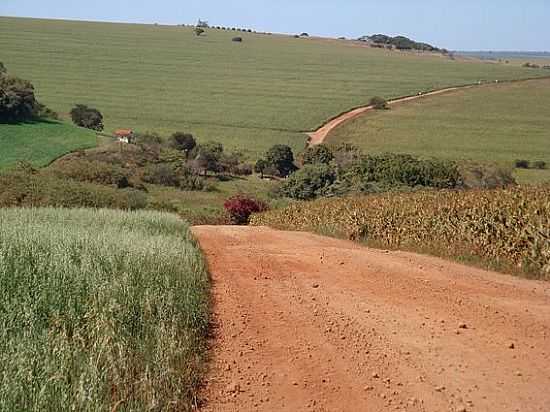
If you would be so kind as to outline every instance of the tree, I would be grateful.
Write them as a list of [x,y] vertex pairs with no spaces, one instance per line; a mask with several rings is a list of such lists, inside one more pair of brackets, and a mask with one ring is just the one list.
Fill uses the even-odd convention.
[[379,110],[384,110],[389,109],[388,102],[383,98],[378,96],[374,96],[376,97],[371,98],[370,103],[369,103],[374,109]]
[[267,163],[274,166],[277,170],[281,177],[285,177],[296,170],[296,166],[294,164],[294,156],[292,150],[289,146],[285,145],[275,145],[271,148],[270,148],[266,154],[265,159]]
[[269,165],[267,161],[263,159],[259,159],[256,163],[254,167],[254,172],[260,174],[262,179],[264,178],[264,173],[266,169],[267,169]]
[[185,153],[186,159],[189,159],[189,154],[197,145],[195,140],[192,134],[185,133],[179,132],[175,132],[171,137],[172,141],[171,143],[174,148]]
[[324,164],[318,164],[314,165],[307,165],[303,168],[290,176],[281,186],[279,190],[280,194],[287,197],[300,200],[310,200],[323,195],[327,192],[336,179],[336,174],[332,168]]
[[334,158],[335,162],[340,169],[344,169],[357,162],[361,160],[363,156],[361,149],[354,145],[349,143],[342,143],[333,149]]
[[88,107],[87,105],[77,104],[71,111],[70,113],[72,120],[75,125],[97,131],[102,131],[104,127],[103,122],[103,116],[97,109]]
[[315,145],[317,146],[310,147],[303,153],[302,158],[302,162],[304,165],[311,164],[329,164],[335,158],[332,152],[326,145]]
[[196,27],[194,30],[194,32],[196,36],[201,36],[204,32],[205,34],[205,30],[204,29],[200,27]]
[[201,28],[209,28],[209,23],[206,21],[202,21],[200,18],[197,23],[196,27]]
[[3,64],[1,67],[3,71],[0,76],[0,121],[13,122],[25,121],[30,120],[35,117],[39,108],[39,104],[36,99],[33,85],[28,81],[12,76],[6,74]]
[[223,148],[222,144],[214,142],[211,142],[199,145],[195,148],[195,154],[194,159],[196,164],[199,168],[204,170],[204,175],[206,178],[208,170],[216,173],[218,173],[220,169],[220,165],[219,162],[223,154]]

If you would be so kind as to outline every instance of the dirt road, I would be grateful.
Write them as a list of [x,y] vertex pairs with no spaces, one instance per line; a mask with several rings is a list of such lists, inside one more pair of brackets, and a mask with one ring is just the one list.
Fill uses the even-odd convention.
[[206,254],[213,279],[215,334],[212,351],[212,367],[204,392],[204,411],[505,411],[550,411],[550,284],[526,280],[470,268],[438,259],[400,252],[388,252],[368,249],[353,243],[303,233],[281,232],[266,228],[242,227],[194,227],[193,231]]
[[[345,113],[331,120],[317,130],[307,134],[310,138],[308,142],[310,146],[322,144],[330,133],[337,127],[342,124],[367,112],[375,110],[374,107],[369,105],[369,106],[360,107]],[[468,86],[451,87],[424,93],[413,96],[404,97],[391,100],[388,101],[388,105],[391,106],[397,104],[416,100],[427,97],[444,94],[458,90],[476,87],[475,85],[466,85]]]

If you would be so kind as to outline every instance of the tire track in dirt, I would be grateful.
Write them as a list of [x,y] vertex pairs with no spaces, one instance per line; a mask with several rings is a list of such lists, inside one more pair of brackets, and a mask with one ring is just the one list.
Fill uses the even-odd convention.
[[550,411],[550,370],[550,285],[471,268],[434,258],[407,253],[372,250],[350,242],[301,233],[276,231],[267,227],[194,227],[193,231],[206,255],[213,280],[215,338],[212,342],[211,370],[204,391],[204,411],[525,411]]

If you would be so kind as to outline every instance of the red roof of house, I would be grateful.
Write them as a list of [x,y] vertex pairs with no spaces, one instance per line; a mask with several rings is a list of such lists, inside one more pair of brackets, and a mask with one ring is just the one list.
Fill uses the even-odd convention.
[[120,130],[116,130],[114,134],[118,137],[128,137],[132,135],[133,134],[133,130],[129,129],[118,129]]

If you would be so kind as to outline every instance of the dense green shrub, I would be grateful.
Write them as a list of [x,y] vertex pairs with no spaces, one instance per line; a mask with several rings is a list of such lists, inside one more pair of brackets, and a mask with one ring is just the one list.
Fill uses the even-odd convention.
[[385,45],[390,46],[394,46],[399,50],[411,50],[411,49],[423,51],[428,51],[437,52],[442,50],[429,44],[415,41],[403,36],[397,36],[393,37],[381,34],[377,34],[370,36],[364,36],[359,39],[362,40],[367,40],[374,43],[374,45],[378,45],[381,46]]
[[205,190],[206,188],[205,180],[204,179],[192,172],[191,168],[185,166],[178,169],[177,174],[178,180],[177,187],[182,190],[189,191],[198,191]]
[[191,168],[185,167],[176,167],[175,165],[165,164],[155,164],[147,167],[143,174],[143,180],[147,183],[171,187],[176,187],[182,189],[182,190],[195,191],[203,190],[205,186],[204,184],[204,180],[192,172]]
[[171,137],[169,142],[171,146],[175,149],[184,152],[187,159],[189,157],[189,153],[195,148],[197,144],[195,139],[192,134],[179,132],[175,132]]
[[121,190],[106,186],[68,180],[26,171],[11,171],[0,175],[0,207],[56,207],[77,208],[82,207],[132,210],[145,208],[147,203],[147,195],[143,192],[130,189]]
[[336,164],[340,169],[344,169],[355,163],[363,158],[364,156],[360,148],[350,143],[342,143],[337,146],[332,148],[332,152],[334,156],[334,160]]
[[0,122],[19,122],[31,120],[36,117],[39,106],[35,96],[33,85],[28,81],[6,74],[4,67],[4,72],[0,74]]
[[143,148],[152,147],[158,147],[162,145],[163,141],[162,137],[158,134],[154,132],[146,132],[144,133],[139,133],[134,136],[134,143],[139,146]]
[[278,172],[281,177],[285,177],[296,170],[296,166],[294,164],[294,156],[292,150],[288,145],[275,145],[269,149],[265,156],[265,159],[268,164],[273,166]]
[[368,155],[341,173],[341,180],[346,181],[359,188],[359,192],[364,187],[368,192],[369,184],[374,182],[389,186],[428,187],[443,189],[459,187],[462,183],[458,166],[454,161],[431,160],[421,160],[409,155],[401,154]]
[[207,142],[196,147],[191,154],[193,160],[193,164],[195,168],[204,172],[205,177],[209,171],[216,173],[223,171],[223,167],[220,163],[224,150],[222,143],[212,142]]
[[85,105],[81,104],[77,104],[70,112],[71,118],[74,124],[80,127],[91,129],[97,131],[102,131],[104,127],[103,122],[103,116],[97,109],[89,107]]
[[521,169],[529,169],[529,161],[527,160],[522,159],[518,159],[514,161],[514,163],[515,167]]
[[318,164],[314,165],[307,165],[298,171],[292,174],[286,181],[282,183],[279,189],[279,195],[286,197],[301,200],[310,200],[325,195],[328,191],[330,187],[336,180],[336,174],[330,166],[323,164]]
[[165,186],[169,186],[176,187],[178,184],[178,179],[177,174],[173,166],[166,164],[154,164],[149,166],[144,170],[142,179],[147,183],[160,185]]
[[269,165],[265,159],[259,159],[256,163],[254,167],[254,172],[260,174],[262,179],[264,176],[265,170],[267,169]]
[[114,164],[97,161],[91,161],[83,159],[70,159],[72,160],[60,161],[51,166],[48,171],[52,173],[57,177],[62,178],[67,178],[83,182],[95,183],[103,185],[111,185],[120,188],[126,188],[131,186],[130,181],[130,176],[129,172]]
[[232,168],[231,173],[237,176],[249,176],[253,174],[254,169],[252,165],[244,163],[242,163]]
[[468,163],[460,165],[460,172],[462,180],[462,187],[469,189],[489,189],[504,188],[509,186],[513,186],[517,184],[513,175],[513,169],[510,167],[506,167],[497,164],[493,165],[489,164],[477,164]]
[[304,165],[311,164],[330,164],[334,157],[331,149],[324,145],[318,145],[311,147],[307,148],[302,155],[302,162]]

